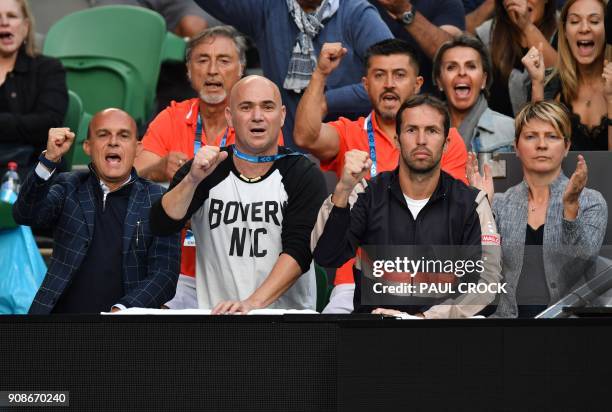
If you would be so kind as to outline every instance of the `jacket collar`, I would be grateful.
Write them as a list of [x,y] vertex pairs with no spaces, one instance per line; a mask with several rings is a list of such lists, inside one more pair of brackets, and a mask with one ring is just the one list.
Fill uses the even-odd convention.
[[30,65],[32,58],[25,52],[25,48],[21,47],[18,51],[17,58],[13,70],[15,72],[22,73],[27,73],[30,69]]
[[197,119],[199,112],[199,107],[200,99],[198,98],[193,98],[195,99],[191,99],[190,105],[190,109],[185,116],[185,123],[190,126],[196,125],[197,123]]
[[91,173],[92,178],[96,180],[102,191],[105,197],[109,193],[120,189],[127,185],[135,182],[139,177],[135,168],[132,167],[130,175],[126,181],[119,187],[115,190],[111,191],[105,183],[100,179],[95,170],[91,162],[88,166]]
[[[428,203],[430,203],[446,197],[450,186],[450,182],[449,179],[453,179],[443,171],[441,171],[436,188],[432,194],[430,198]],[[405,203],[404,193],[402,192],[399,180],[399,167],[392,171],[392,174],[389,185],[389,189],[401,202]]]
[[491,109],[487,108],[483,113],[479,119],[479,120],[477,124],[477,128],[485,130],[491,133],[495,133],[495,127],[493,113]]

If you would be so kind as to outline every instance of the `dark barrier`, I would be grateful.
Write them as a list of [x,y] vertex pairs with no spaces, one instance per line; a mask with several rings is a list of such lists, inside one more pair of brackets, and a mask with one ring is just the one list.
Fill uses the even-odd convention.
[[[609,410],[609,374],[612,369],[612,319],[495,320],[491,319],[424,321],[402,321],[367,315],[354,317],[293,315],[289,316],[113,316],[0,317],[0,391],[20,392],[69,391],[69,407],[48,407],[43,410],[68,411],[341,411],[450,410],[454,411],[577,410]],[[32,408],[4,408],[0,410],[40,410]]]

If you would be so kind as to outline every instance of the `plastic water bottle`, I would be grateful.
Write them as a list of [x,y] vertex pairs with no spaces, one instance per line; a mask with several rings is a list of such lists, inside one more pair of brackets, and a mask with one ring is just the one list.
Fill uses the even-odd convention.
[[15,202],[20,188],[20,180],[19,176],[17,172],[17,162],[8,162],[8,170],[3,177],[0,188],[0,200],[11,204]]

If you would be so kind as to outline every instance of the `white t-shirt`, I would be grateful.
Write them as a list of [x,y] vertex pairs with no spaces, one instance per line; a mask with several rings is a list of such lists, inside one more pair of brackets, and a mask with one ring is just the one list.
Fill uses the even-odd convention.
[[406,198],[407,205],[412,214],[414,219],[416,219],[419,213],[429,200],[429,198],[418,200],[413,199],[404,194],[405,200]]
[[[323,176],[316,166],[304,156],[288,156],[275,161],[271,169],[259,180],[250,182],[244,180],[233,164],[233,151],[228,147],[229,157],[218,166],[213,173],[200,183],[183,221],[173,221],[166,216],[164,225],[170,225],[179,231],[189,217],[196,242],[196,287],[199,309],[211,309],[222,300],[245,300],[266,280],[281,253],[287,254],[295,259],[303,270],[303,274],[270,308],[295,309],[314,309],[316,304],[316,285],[314,269],[311,263],[310,236],[320,206],[326,194]],[[189,172],[191,161],[176,173],[171,189]],[[279,148],[280,153],[289,153],[288,149]]]

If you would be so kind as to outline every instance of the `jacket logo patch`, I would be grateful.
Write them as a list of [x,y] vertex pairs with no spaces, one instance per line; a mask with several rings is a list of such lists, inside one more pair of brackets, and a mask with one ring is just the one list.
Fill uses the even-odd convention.
[[499,235],[485,234],[486,235],[481,235],[481,243],[491,244],[500,245],[501,241],[500,242],[500,237]]

